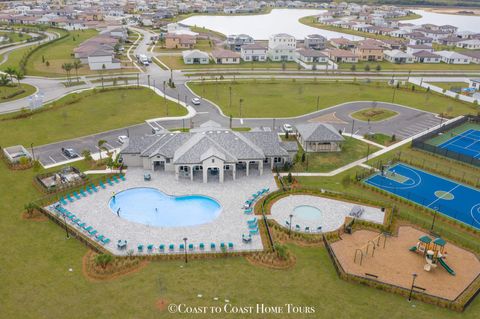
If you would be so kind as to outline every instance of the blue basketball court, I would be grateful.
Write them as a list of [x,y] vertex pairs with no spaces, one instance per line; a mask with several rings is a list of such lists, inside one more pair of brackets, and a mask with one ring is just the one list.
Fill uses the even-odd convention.
[[437,146],[438,147],[475,158],[480,158],[480,130],[470,129],[460,134],[455,136],[443,143]]
[[403,198],[437,211],[451,218],[458,220],[475,228],[480,230],[480,190],[437,176],[401,163],[392,166],[383,173],[379,173],[363,181],[366,183]]

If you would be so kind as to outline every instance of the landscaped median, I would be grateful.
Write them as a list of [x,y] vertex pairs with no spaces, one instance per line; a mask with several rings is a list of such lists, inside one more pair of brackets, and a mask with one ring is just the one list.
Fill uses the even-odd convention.
[[441,95],[416,86],[408,85],[396,87],[388,85],[386,80],[382,82],[358,81],[322,81],[293,79],[289,80],[271,80],[213,81],[201,81],[189,82],[188,86],[198,95],[217,104],[226,116],[232,115],[233,117],[272,118],[292,117],[302,115],[343,103],[358,101],[379,101],[399,104],[434,113],[442,113],[446,116],[454,116],[466,114],[472,114],[476,112],[476,107],[472,104],[464,102]]
[[32,143],[39,145],[96,133],[140,123],[150,118],[156,118],[170,116],[181,116],[187,114],[187,110],[178,104],[165,99],[149,89],[141,87],[125,87],[100,90],[96,89],[73,93],[32,112],[23,111],[0,116],[0,133],[2,146],[22,144],[28,145]]
[[28,84],[22,83],[19,85],[14,85],[0,86],[0,103],[3,103],[8,102],[26,97],[35,93],[36,89],[34,86]]

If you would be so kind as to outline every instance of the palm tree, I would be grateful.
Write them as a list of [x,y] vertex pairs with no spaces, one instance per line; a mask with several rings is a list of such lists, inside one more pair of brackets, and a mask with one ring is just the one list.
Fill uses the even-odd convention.
[[4,72],[9,75],[10,79],[10,81],[14,82],[13,81],[13,77],[16,73],[17,72],[15,68],[11,67],[7,67],[9,68],[6,68]]
[[11,81],[8,75],[6,74],[1,74],[0,77],[0,86],[7,86],[10,82]]
[[71,82],[70,79],[70,71],[72,70],[73,66],[71,63],[65,63],[62,65],[62,69],[66,72],[67,76],[67,79],[69,83]]
[[24,73],[21,71],[16,71],[15,73],[15,77],[18,83],[19,88],[20,86],[20,80],[24,78]]
[[79,82],[78,71],[78,70],[81,66],[82,65],[80,60],[75,60],[73,63],[73,67],[75,70],[76,77],[77,79],[77,83]]
[[105,140],[100,140],[97,142],[97,146],[100,151],[99,153],[100,159],[101,161],[102,159],[102,153],[101,155],[102,150],[104,150],[108,152],[108,149],[103,145],[107,143],[107,141]]

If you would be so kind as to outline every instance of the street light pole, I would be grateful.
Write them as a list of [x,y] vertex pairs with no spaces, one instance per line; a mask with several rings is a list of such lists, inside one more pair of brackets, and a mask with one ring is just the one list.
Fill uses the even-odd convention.
[[31,143],[31,149],[32,153],[33,161],[35,161],[35,157],[33,145],[35,144]]
[[434,210],[434,214],[431,226],[431,229],[429,230],[433,231],[435,222],[436,220],[437,213],[438,211],[438,207],[435,207]]
[[183,238],[185,245],[184,249],[185,255],[185,263],[188,263],[187,250],[187,238],[185,238],[187,237]]
[[418,275],[415,273],[413,273],[412,276],[413,277],[410,291],[408,301],[410,302],[412,297],[414,286],[415,280]]
[[290,214],[289,217],[290,218],[289,221],[289,239],[291,236],[292,226],[292,222],[293,214]]
[[64,223],[66,234],[66,239],[69,239],[70,238],[67,225],[66,218],[64,214],[63,215]]

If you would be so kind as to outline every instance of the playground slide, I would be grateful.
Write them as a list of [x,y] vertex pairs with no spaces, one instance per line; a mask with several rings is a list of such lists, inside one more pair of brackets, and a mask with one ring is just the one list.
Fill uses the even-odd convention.
[[415,252],[417,249],[417,247],[416,246],[412,246],[413,247],[409,248],[409,251]]
[[438,261],[442,267],[444,267],[447,272],[452,275],[455,275],[455,271],[449,267],[447,263],[441,258],[439,258]]

